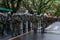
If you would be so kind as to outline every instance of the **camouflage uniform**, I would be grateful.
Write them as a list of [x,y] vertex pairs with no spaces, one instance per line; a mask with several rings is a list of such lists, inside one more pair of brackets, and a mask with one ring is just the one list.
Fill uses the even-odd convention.
[[5,34],[4,31],[6,32],[6,20],[5,19],[6,17],[2,15],[0,18],[1,18],[0,21],[0,27],[1,31],[0,31],[2,34],[2,36]]
[[15,35],[15,36],[20,34],[20,25],[19,27],[20,23],[20,20],[18,16],[19,15],[14,15],[16,16],[13,16],[12,22],[12,26],[13,30],[11,31],[13,31],[13,35]]
[[33,15],[33,19],[32,20],[34,32],[35,32],[36,34],[38,25],[37,22],[38,22],[36,18],[36,15]]

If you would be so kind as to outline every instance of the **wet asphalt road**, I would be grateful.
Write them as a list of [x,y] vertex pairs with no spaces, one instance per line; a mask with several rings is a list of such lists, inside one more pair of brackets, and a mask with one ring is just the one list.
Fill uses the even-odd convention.
[[36,33],[30,33],[21,37],[14,39],[15,40],[60,40],[60,22],[56,22],[52,24],[46,28],[46,32],[48,32],[43,34],[39,33],[35,34]]
[[10,36],[12,35],[5,35],[2,37],[0,37],[0,40],[7,40],[12,37]]
[[56,34],[44,33],[46,34],[36,33],[38,34],[31,33],[26,35],[25,35],[21,37],[14,39],[15,40],[60,40],[60,35]]

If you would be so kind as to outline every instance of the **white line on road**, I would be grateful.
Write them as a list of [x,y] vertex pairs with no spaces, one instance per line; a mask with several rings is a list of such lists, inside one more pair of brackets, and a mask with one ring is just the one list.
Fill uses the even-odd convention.
[[55,30],[56,30],[60,27],[58,26],[56,26],[52,29]]
[[50,26],[45,29],[49,29],[53,26]]
[[9,39],[7,40],[13,40],[19,37],[23,37],[22,36],[27,34],[31,32],[33,32],[33,30],[28,32],[17,36]]

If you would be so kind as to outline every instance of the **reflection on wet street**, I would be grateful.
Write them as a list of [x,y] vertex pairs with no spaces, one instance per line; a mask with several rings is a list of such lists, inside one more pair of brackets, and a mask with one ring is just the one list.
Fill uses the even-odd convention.
[[30,33],[28,34],[23,36],[15,39],[13,40],[60,40],[60,35],[47,33],[43,34],[39,33],[35,34],[34,33]]

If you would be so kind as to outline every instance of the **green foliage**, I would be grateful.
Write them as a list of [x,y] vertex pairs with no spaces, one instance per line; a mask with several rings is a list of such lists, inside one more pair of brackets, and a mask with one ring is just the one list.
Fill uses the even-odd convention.
[[[23,0],[22,3],[24,7],[29,10],[29,9],[38,14],[43,13],[44,13],[49,10],[54,8],[52,8],[52,4],[53,6],[55,1],[56,0]],[[26,6],[24,6],[24,5],[25,5]],[[56,6],[54,6],[54,7],[55,7]]]
[[[60,4],[60,0],[24,0],[22,1],[23,7],[25,7],[28,11],[32,10],[31,11],[33,11],[33,13],[37,13],[38,14],[48,12],[52,14],[53,15],[57,14],[55,15],[57,15],[58,14],[58,16],[60,11],[56,11],[59,9],[58,4]],[[58,8],[58,9],[57,10],[57,8]],[[30,13],[31,13],[32,12],[30,12]],[[29,9],[30,9],[30,10],[29,10]],[[57,13],[57,12],[58,12],[58,13]]]
[[0,4],[1,6],[12,9],[14,11],[12,12],[17,12],[18,11],[20,7],[26,9],[32,14],[36,13],[37,14],[48,12],[49,12],[53,15],[58,15],[56,14],[60,15],[59,13],[60,13],[59,9],[60,11],[58,3],[59,4],[60,4],[60,0],[2,0],[2,2]]
[[11,13],[17,12],[19,10],[20,6],[20,4],[22,0],[1,0],[2,4],[1,2],[2,5],[0,6],[4,6],[6,8],[12,9],[14,11]]

